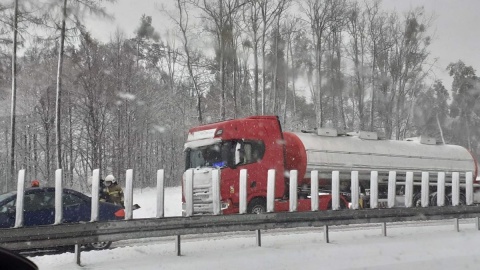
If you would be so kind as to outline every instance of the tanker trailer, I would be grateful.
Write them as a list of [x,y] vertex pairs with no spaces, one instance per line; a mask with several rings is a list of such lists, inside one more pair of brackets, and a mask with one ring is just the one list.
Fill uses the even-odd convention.
[[[309,132],[297,133],[283,132],[286,144],[286,170],[297,169],[303,177],[299,187],[304,195],[309,194],[310,178],[311,171],[315,170],[319,171],[319,186],[327,191],[331,190],[331,171],[340,171],[341,186],[344,196],[349,197],[351,171],[358,171],[361,192],[367,204],[363,207],[368,207],[368,200],[371,171],[378,171],[379,178],[379,207],[386,207],[389,171],[396,171],[396,205],[404,206],[404,196],[406,172],[413,172],[414,178],[414,205],[418,205],[420,201],[421,181],[422,172],[428,172],[430,183],[430,205],[436,205],[436,180],[439,172],[446,172],[445,203],[451,202],[451,194],[452,172],[460,172],[460,184],[465,183],[466,172],[472,172],[475,180],[477,173],[477,162],[471,153],[466,149],[460,146],[454,145],[437,144],[435,139],[423,137],[409,139],[402,141],[379,139],[375,132],[364,132],[340,134],[335,129],[320,129],[316,132]],[[460,196],[461,203],[465,201],[464,189],[461,189]]]

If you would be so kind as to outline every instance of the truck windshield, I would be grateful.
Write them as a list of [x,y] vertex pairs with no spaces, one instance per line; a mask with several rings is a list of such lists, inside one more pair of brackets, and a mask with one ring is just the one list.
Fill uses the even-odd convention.
[[234,157],[234,152],[232,148],[233,142],[229,141],[225,141],[220,143],[200,147],[196,148],[186,148],[186,170],[192,168],[210,167],[219,168],[227,167],[229,160],[232,161]]

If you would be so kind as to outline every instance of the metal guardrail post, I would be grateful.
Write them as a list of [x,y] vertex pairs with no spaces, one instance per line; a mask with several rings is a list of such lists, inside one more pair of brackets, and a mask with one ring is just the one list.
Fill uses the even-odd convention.
[[454,218],[454,229],[457,233],[458,232],[460,231],[459,224],[459,220],[458,218]]
[[125,199],[124,203],[125,207],[125,220],[129,220],[132,219],[133,215],[133,170],[129,168],[126,172],[126,182]]
[[396,171],[391,171],[389,172],[388,183],[388,208],[393,208],[395,205],[396,187]]
[[220,202],[221,198],[220,193],[220,171],[221,170],[217,169],[212,171],[212,197],[213,215],[220,215],[221,213],[221,207]]
[[444,206],[445,204],[445,172],[440,172],[438,173],[437,186],[437,206]]
[[294,212],[297,211],[297,205],[298,199],[297,190],[298,180],[297,182],[298,176],[298,171],[296,170],[291,170],[290,172],[290,176],[289,195],[289,210],[290,212]]
[[91,212],[91,222],[93,222],[98,221],[99,211],[99,169],[94,169],[92,175],[92,183]]
[[55,173],[55,220],[54,224],[61,224],[63,221],[63,199],[62,197],[63,191],[62,170],[63,169],[57,169]]
[[429,205],[429,173],[427,172],[422,172],[421,185],[421,206],[424,207],[428,207]]
[[164,217],[164,171],[165,170],[161,169],[157,171],[157,201],[156,218],[160,218]]
[[239,189],[239,214],[245,214],[247,211],[247,169],[242,169],[240,170]]
[[316,170],[311,172],[311,211],[318,211],[319,205],[319,193],[318,188],[319,190],[318,177],[318,170],[317,172]]
[[176,235],[175,242],[175,248],[176,254],[177,256],[181,256],[181,237],[180,235]]
[[267,189],[267,212],[274,212],[275,210],[275,171],[274,169],[270,169],[268,170]]
[[405,193],[405,207],[412,207],[413,199],[413,172],[406,172],[406,176]]
[[333,171],[332,174],[332,209],[335,210],[339,210],[340,206],[340,192],[339,194],[340,188],[339,171]]
[[256,230],[256,243],[258,247],[261,247],[261,232],[260,230]]
[[459,190],[460,186],[459,181],[459,173],[457,172],[453,172],[452,175],[452,205],[454,206],[458,206],[459,204]]
[[387,229],[386,222],[382,223],[382,227],[381,225],[382,230],[382,234],[385,238],[387,235]]
[[14,228],[18,228],[23,226],[24,214],[24,196],[25,176],[25,170],[23,169],[19,171],[18,176],[17,188],[16,205],[16,216]]
[[329,243],[330,242],[329,239],[329,229],[328,225],[324,225],[324,237],[325,243]]
[[378,171],[372,171],[370,175],[370,208],[377,208],[378,206]]
[[351,209],[357,210],[358,208],[359,210],[359,184],[358,171],[352,171],[351,174]]
[[76,264],[80,266],[81,264],[81,248],[80,244],[75,244],[75,250],[74,252],[75,256],[75,260]]

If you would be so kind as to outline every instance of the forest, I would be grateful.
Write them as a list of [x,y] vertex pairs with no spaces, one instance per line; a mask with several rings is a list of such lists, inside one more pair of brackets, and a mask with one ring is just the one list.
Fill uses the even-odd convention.
[[[159,7],[138,18],[138,26],[133,34],[117,30],[106,43],[92,36],[85,22],[94,16],[106,20],[114,19],[105,4],[113,0],[1,0],[0,5],[0,181],[3,191],[15,189],[18,170],[25,169],[27,181],[38,178],[43,186],[53,185],[55,169],[62,169],[65,186],[88,191],[88,178],[94,169],[99,168],[102,176],[113,173],[123,186],[126,169],[134,169],[134,187],[155,186],[157,169],[165,169],[167,186],[180,185],[185,164],[183,149],[189,127],[223,120],[254,115],[277,115],[286,131],[329,127],[348,132],[361,130],[378,132],[382,138],[399,140],[420,136],[436,137],[437,143],[458,144],[468,149],[477,157],[480,152],[480,105],[480,80],[474,68],[461,59],[444,67],[453,79],[452,85],[445,86],[442,81],[434,79],[432,68],[438,55],[431,55],[435,19],[423,7],[413,7],[408,12],[386,11],[378,0],[173,0],[172,8]],[[161,17],[171,22],[162,29],[154,28],[152,22]]]

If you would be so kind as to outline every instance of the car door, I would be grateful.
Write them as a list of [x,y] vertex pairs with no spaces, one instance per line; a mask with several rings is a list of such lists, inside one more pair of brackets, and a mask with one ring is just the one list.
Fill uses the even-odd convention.
[[55,207],[55,195],[54,191],[44,190],[35,190],[35,192],[28,193],[24,195],[24,226],[35,226],[52,224],[54,223]]
[[90,221],[90,204],[79,194],[74,193],[66,191],[63,195],[63,223],[71,223],[83,221]]

